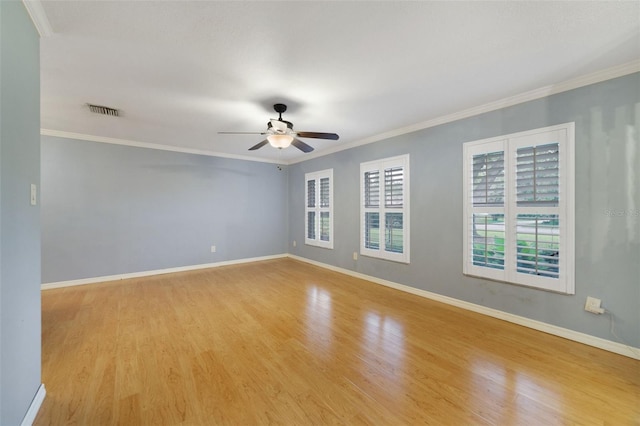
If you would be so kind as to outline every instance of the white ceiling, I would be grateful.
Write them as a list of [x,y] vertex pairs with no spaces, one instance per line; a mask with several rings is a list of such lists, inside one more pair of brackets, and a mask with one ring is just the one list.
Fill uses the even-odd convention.
[[[639,59],[640,55],[640,2],[386,2],[300,1],[296,2],[194,1],[41,1],[53,33],[41,39],[41,64],[42,128],[131,141],[287,162],[307,156],[293,147],[281,151],[267,146],[254,152],[247,149],[264,138],[259,135],[218,135],[219,131],[264,131],[268,120],[277,117],[271,106],[278,101],[290,105],[283,118],[293,122],[296,130],[339,133],[340,141],[304,139],[320,152],[445,115]],[[116,118],[89,113],[86,102],[120,109],[123,116]]]

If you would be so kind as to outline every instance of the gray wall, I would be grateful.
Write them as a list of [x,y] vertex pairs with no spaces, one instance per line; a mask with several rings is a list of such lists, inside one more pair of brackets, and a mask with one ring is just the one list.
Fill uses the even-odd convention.
[[0,242],[0,424],[9,426],[20,424],[41,383],[40,270],[40,240],[39,207],[30,205],[30,183],[39,184],[40,176],[40,128],[39,37],[22,3],[18,1],[0,1]]
[[[612,312],[618,335],[628,344],[640,347],[640,147],[638,141],[640,129],[640,74],[634,74],[503,109],[295,164],[289,169],[290,189],[289,253],[399,283],[615,341],[620,340],[611,334],[609,317],[590,314],[583,310],[587,294],[602,299],[604,308]],[[464,142],[563,123],[576,122],[576,294],[571,296],[468,277],[462,275],[462,146]],[[361,256],[357,261],[352,261],[352,253],[359,250],[359,163],[406,153],[411,155],[411,265],[406,265]],[[304,245],[304,173],[334,168],[334,251]],[[297,247],[293,247],[292,240],[298,241]]]
[[[286,166],[281,171],[273,164],[195,155],[70,139],[42,136],[42,278],[45,283],[146,271],[287,253],[288,182]],[[216,253],[210,253],[211,244],[216,246]]]

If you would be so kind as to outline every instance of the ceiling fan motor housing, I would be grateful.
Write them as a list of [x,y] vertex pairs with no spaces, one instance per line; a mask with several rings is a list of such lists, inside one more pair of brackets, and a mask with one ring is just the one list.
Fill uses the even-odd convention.
[[291,122],[283,120],[277,120],[278,122],[286,124],[286,128],[280,127],[282,128],[275,127],[274,128],[273,123],[274,122],[270,121],[267,123],[268,131],[272,131],[279,134],[284,134],[291,133],[293,129],[293,125]]

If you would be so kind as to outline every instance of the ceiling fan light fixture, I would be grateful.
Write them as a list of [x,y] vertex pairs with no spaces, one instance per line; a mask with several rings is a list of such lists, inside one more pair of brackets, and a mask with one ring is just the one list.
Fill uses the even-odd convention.
[[296,148],[305,153],[313,152],[314,148],[297,138],[298,137],[320,139],[338,140],[339,136],[334,133],[308,132],[293,131],[293,123],[282,119],[282,113],[286,111],[287,107],[283,104],[275,104],[274,109],[279,115],[278,119],[273,119],[267,122],[267,130],[264,132],[217,132],[220,134],[255,134],[266,135],[266,139],[247,149],[250,151],[254,151],[268,144],[274,148],[283,149],[292,145]]
[[285,134],[274,134],[269,136],[268,134],[267,139],[272,147],[279,148],[286,148],[290,146],[294,138],[293,136]]

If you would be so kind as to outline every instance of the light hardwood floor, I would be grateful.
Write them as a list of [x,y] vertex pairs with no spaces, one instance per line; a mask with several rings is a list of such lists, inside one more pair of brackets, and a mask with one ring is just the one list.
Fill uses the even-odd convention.
[[43,381],[48,391],[35,425],[211,425],[218,424],[245,425],[275,424],[298,425],[348,424],[521,425],[583,424],[640,425],[640,362],[611,353],[292,260],[284,259],[221,268],[43,291]]

